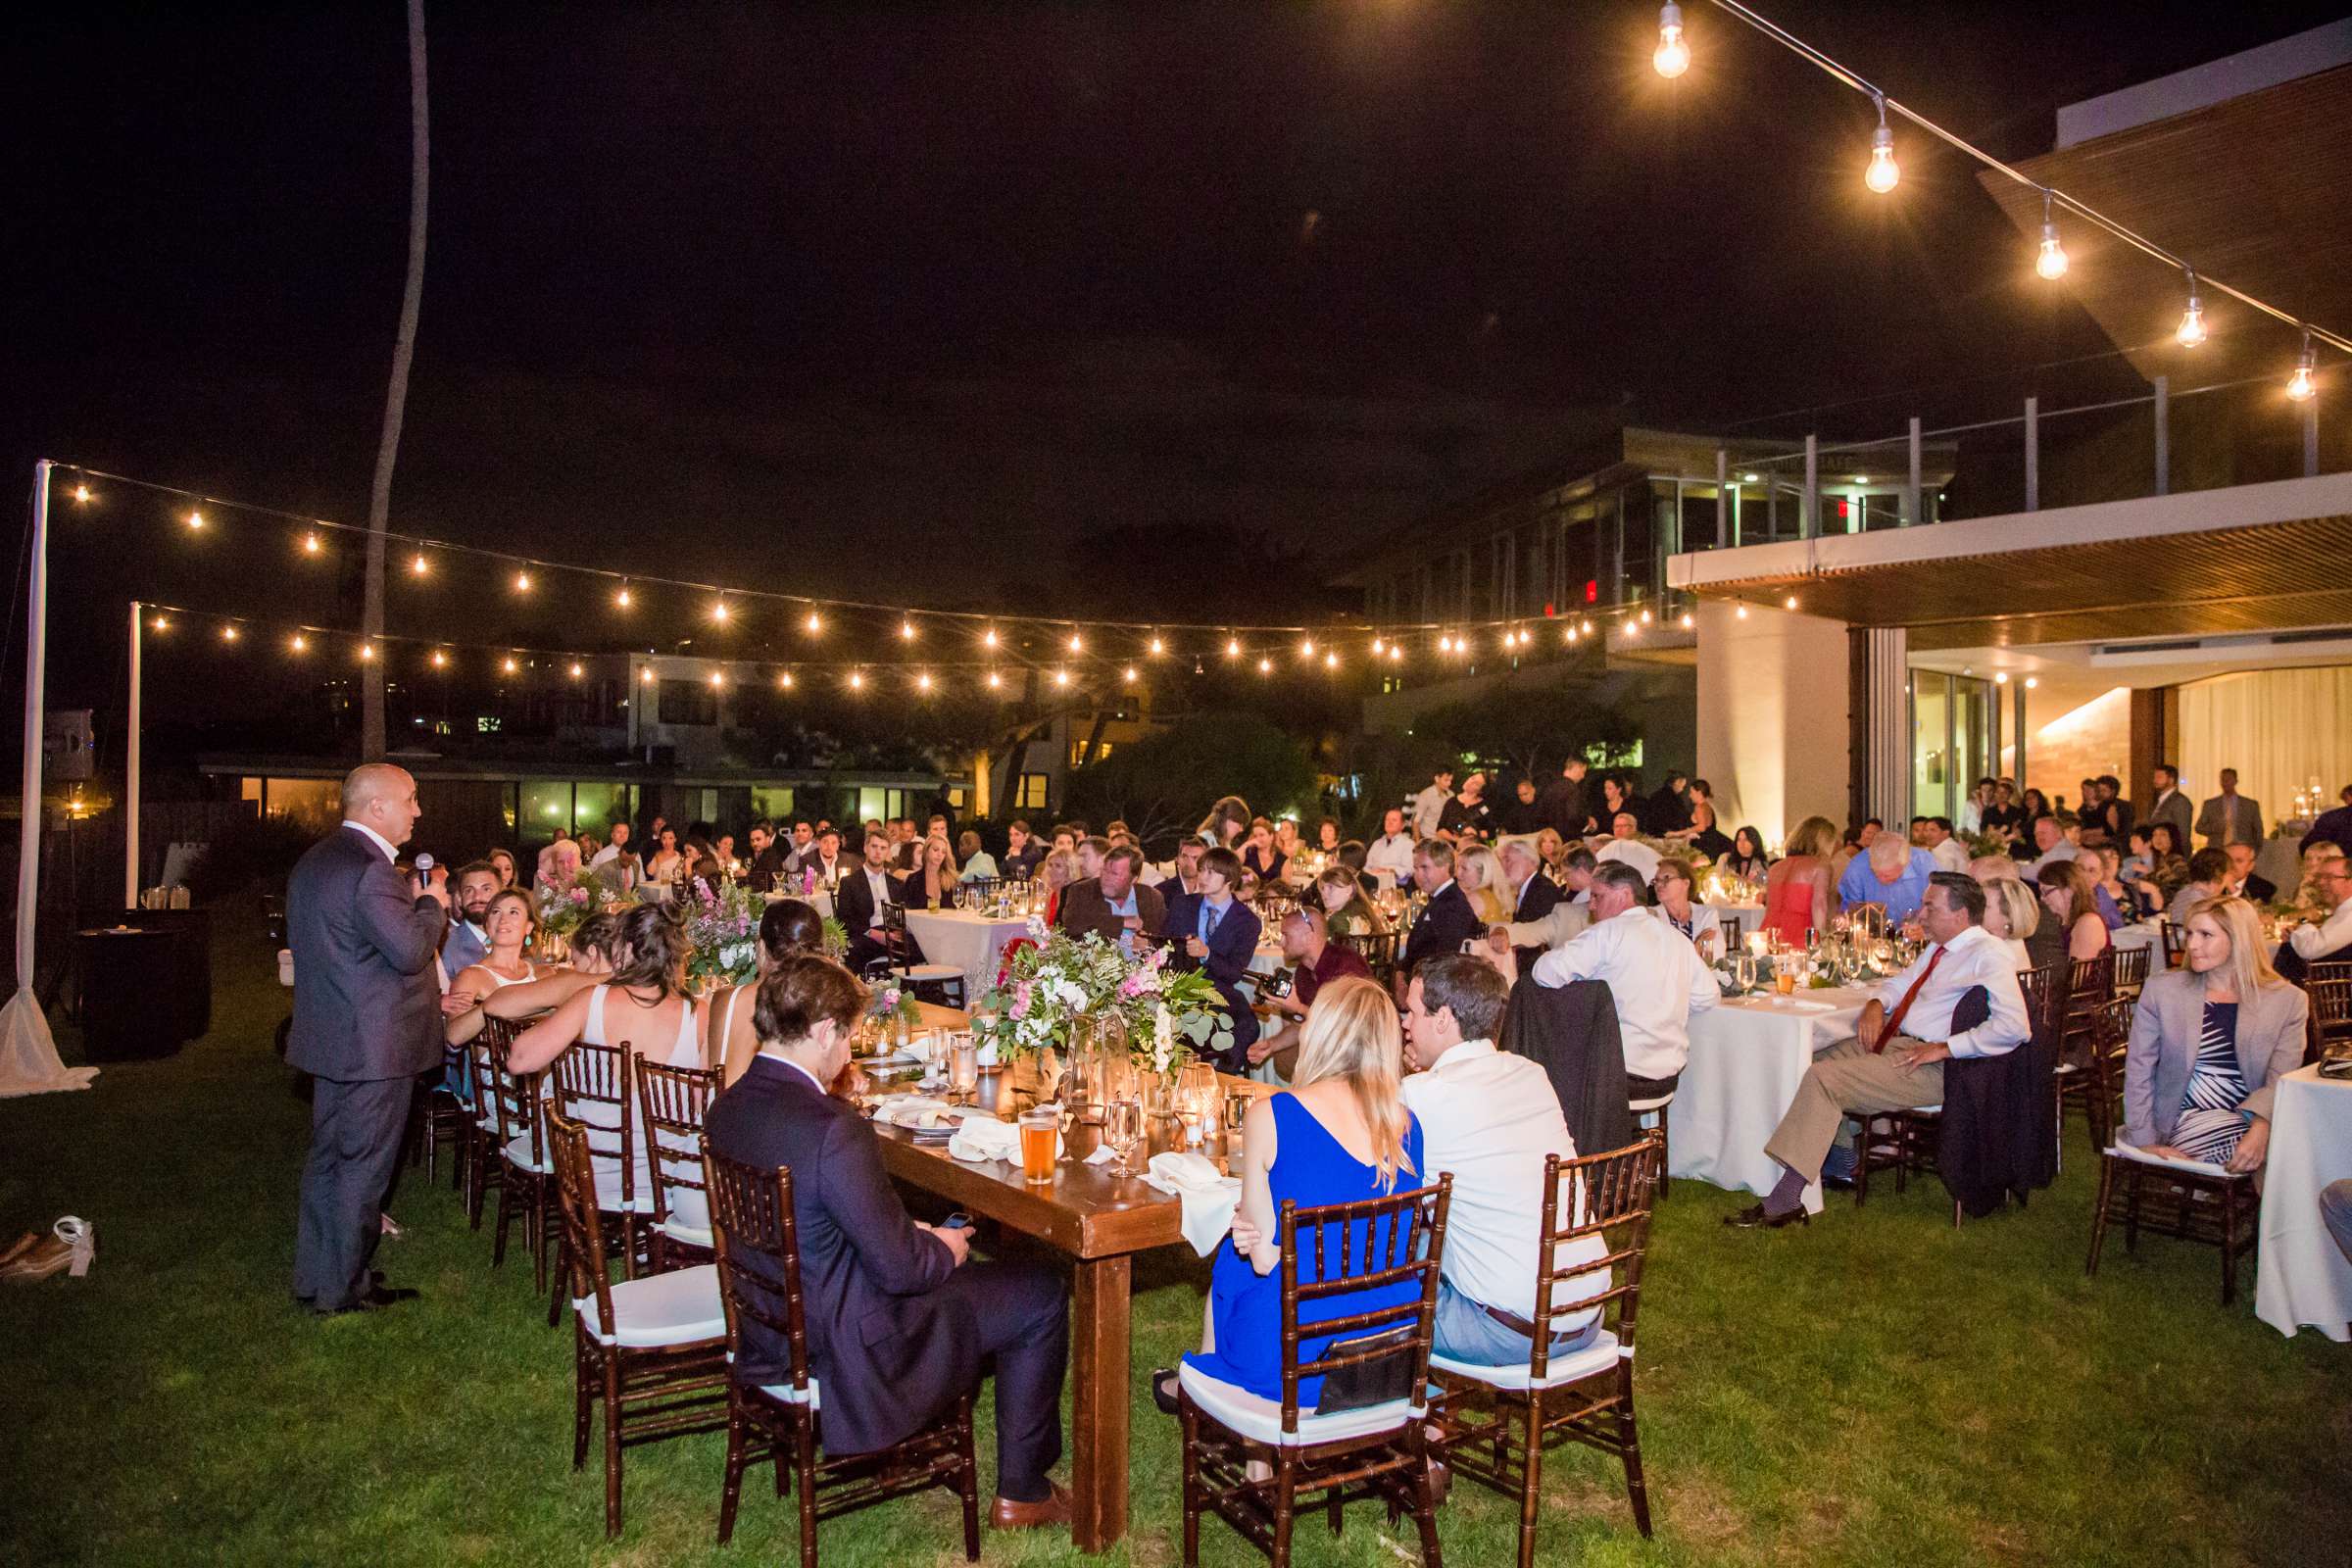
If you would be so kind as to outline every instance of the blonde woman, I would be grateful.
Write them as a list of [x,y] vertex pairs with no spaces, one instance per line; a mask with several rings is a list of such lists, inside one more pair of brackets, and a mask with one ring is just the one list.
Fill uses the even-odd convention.
[[1508,922],[1512,911],[1502,893],[1508,886],[1498,858],[1492,850],[1480,846],[1457,851],[1454,865],[1456,883],[1469,902],[1484,929]]
[[1071,852],[1055,850],[1043,860],[1038,869],[1036,887],[1043,900],[1043,918],[1049,927],[1058,924],[1061,891],[1077,878],[1078,867],[1076,858]]
[[1766,876],[1762,928],[1798,947],[1805,943],[1808,931],[1828,930],[1832,901],[1832,872],[1830,858],[1839,843],[1837,830],[1827,818],[1816,815],[1803,819],[1788,837],[1783,858],[1772,864]]
[[[1190,1371],[1273,1400],[1282,1398],[1278,1215],[1285,1200],[1303,1208],[1381,1198],[1419,1181],[1422,1128],[1399,1095],[1401,1035],[1394,1000],[1372,980],[1348,977],[1322,987],[1302,1026],[1299,1054],[1290,1090],[1256,1100],[1245,1120],[1241,1201],[1229,1241],[1214,1254],[1202,1350],[1185,1357]],[[1409,1299],[1415,1286],[1408,1282],[1299,1302],[1301,1324],[1379,1309]],[[1155,1400],[1174,1409],[1176,1373],[1154,1373]],[[1322,1355],[1331,1336],[1301,1337],[1300,1362]],[[1298,1251],[1299,1283],[1318,1278],[1313,1248]],[[1301,1409],[1319,1400],[1321,1379],[1307,1379],[1298,1385]],[[1323,1267],[1338,1276],[1340,1249],[1327,1246]],[[1360,1272],[1365,1249],[1358,1241],[1348,1267]]]
[[2013,876],[1984,880],[1987,906],[1983,923],[1987,932],[2004,943],[2015,967],[2022,971],[2034,967],[2028,943],[2039,927],[2040,907],[2033,893],[2023,881]]
[[2278,976],[2264,952],[2259,911],[2243,898],[2224,897],[2202,905],[2188,917],[2184,967],[2150,976],[2137,1002],[2127,1051],[2122,1143],[2160,1157],[2218,1164],[2232,1172],[2257,1172],[2264,1165],[2277,1079],[2300,1065],[2305,1048],[2308,1002],[2304,993]]

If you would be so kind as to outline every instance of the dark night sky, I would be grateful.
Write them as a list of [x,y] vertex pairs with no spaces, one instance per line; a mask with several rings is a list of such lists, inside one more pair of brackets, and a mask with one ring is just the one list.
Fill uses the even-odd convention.
[[[605,564],[800,590],[968,603],[1010,575],[1052,576],[1069,540],[1102,524],[1235,522],[1330,555],[1447,494],[1541,461],[1603,418],[1706,428],[1875,394],[1911,394],[1821,416],[1829,432],[1883,434],[1910,411],[1956,418],[2014,404],[2032,367],[2108,346],[2061,291],[2026,289],[2021,244],[1961,161],[1902,132],[1903,183],[1891,201],[1862,191],[1868,104],[1700,3],[1688,6],[1697,64],[1679,84],[1651,73],[1655,6],[1389,0],[1250,6],[431,6],[431,252],[394,526]],[[90,1],[19,19],[9,38],[13,241],[0,256],[12,325],[0,347],[0,454],[13,473],[43,454],[362,521],[406,250],[408,90],[401,6],[132,8]],[[2046,151],[2055,106],[2282,36],[2333,15],[2327,6],[1779,3],[1768,14],[2000,154]],[[60,634],[102,623],[172,564],[128,508],[60,544]],[[1181,562],[1136,562],[1175,605]]]

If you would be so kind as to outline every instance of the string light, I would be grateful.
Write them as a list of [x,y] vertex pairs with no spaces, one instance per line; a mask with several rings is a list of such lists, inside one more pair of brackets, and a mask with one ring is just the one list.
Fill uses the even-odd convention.
[[568,672],[571,678],[576,680],[581,678],[584,673],[584,667],[582,663],[575,661],[569,666]]
[[306,652],[308,647],[307,639],[301,633],[296,633],[290,638],[289,645],[291,652],[298,655]]
[[190,511],[185,519],[186,525],[192,530],[199,530],[205,526],[205,518],[200,511]]
[[1692,614],[1687,612],[1680,618],[1680,625],[1683,630],[1693,630],[1694,622]]
[[714,689],[722,688],[726,680],[722,671],[713,670],[708,678],[710,686]]
[[849,685],[854,690],[861,690],[864,683],[864,678],[861,672],[853,671],[849,678]]
[[446,653],[437,649],[431,656],[431,663],[437,668],[445,667],[448,662]]
[[984,632],[982,640],[985,647],[995,650],[999,645],[999,635],[995,628],[991,627]]
[[1066,688],[1070,683],[1070,675],[1066,669],[1056,669],[1054,676],[1054,685],[1058,688]]
[[1162,639],[1155,635],[1150,640],[1149,651],[1152,656],[1158,657],[1164,653],[1164,644]]
[[1404,658],[1404,651],[1403,644],[1392,644],[1390,655],[1392,662],[1401,662]]
[[1311,659],[1314,653],[1314,644],[1311,637],[1303,638],[1300,645],[1300,657]]
[[91,499],[91,492],[87,484],[77,484],[72,493],[73,500],[78,505],[86,505]]
[[783,671],[777,675],[777,685],[780,690],[790,690],[794,684],[794,678],[790,671]]
[[314,556],[319,554],[322,548],[321,541],[316,531],[310,531],[305,534],[303,542],[303,549],[306,554]]
[[1084,647],[1084,642],[1081,634],[1074,630],[1066,643],[1069,651],[1074,654],[1082,652]]
[[1384,638],[1375,635],[1371,643],[1371,652],[1376,658],[1384,653]]
[[1886,117],[1885,95],[1874,93],[1878,114],[1878,125],[1873,137],[1873,146],[1865,176],[1866,185],[1874,192],[1885,194],[1894,189],[1899,180],[1899,167],[1894,156],[1892,135]]
[[1662,6],[1660,11],[1659,41],[1653,54],[1653,67],[1662,77],[1673,79],[1685,74],[1690,63],[1690,51],[1684,36],[1681,9],[1677,4],[1669,3]]
[[931,691],[933,683],[931,675],[926,671],[917,674],[916,685],[919,692],[927,693]]
[[900,628],[900,636],[903,641],[911,642],[916,638],[916,632],[911,620],[903,619]]
[[618,608],[625,611],[631,608],[632,602],[632,592],[624,580],[623,584],[617,591],[615,597],[615,603]]
[[2049,187],[2042,187],[2044,215],[2034,270],[2044,279],[2055,280],[2064,276],[2069,269],[2069,259],[2058,234],[2052,212],[2052,192]]
[[528,571],[518,571],[515,576],[514,586],[517,593],[530,593],[533,585],[531,576]]
[[236,625],[231,623],[222,625],[221,636],[224,641],[233,642],[237,640],[240,634]]
[[2193,348],[2205,342],[2208,335],[2194,270],[2186,269],[2187,300],[2183,315],[2175,334],[2178,342],[2184,348]]
[[1266,675],[1272,673],[1273,665],[1271,660],[1267,658],[1261,657],[1258,662],[1258,670],[1261,675]]
[[1335,652],[1327,652],[1324,659],[1324,662],[1327,669],[1335,670],[1339,667],[1340,662],[1339,655]]
[[807,617],[805,623],[807,632],[811,636],[820,635],[822,628],[822,618],[813,609]]
[[993,668],[987,672],[986,683],[992,689],[1001,689],[1003,683],[1001,674]]
[[429,570],[429,564],[426,557],[420,552],[414,557],[412,564],[412,571],[414,575],[421,577],[427,574]]
[[1642,624],[1646,625],[1650,623],[1652,619],[1651,612],[1645,608],[1640,612],[1640,620]]
[[362,662],[372,662],[375,658],[375,650],[372,643],[363,643],[359,649],[358,656]]
[[517,662],[510,655],[502,660],[502,672],[510,675],[517,673],[518,669]]
[[158,614],[151,619],[150,626],[152,630],[160,633],[169,629],[171,623],[168,616]]
[[1589,638],[1592,634],[1594,629],[1592,621],[1589,617],[1582,620],[1582,633]]
[[1131,665],[1125,668],[1123,672],[1123,680],[1129,684],[1133,684],[1138,678],[1138,670]]
[[642,685],[650,686],[654,684],[657,678],[654,670],[650,665],[641,669],[640,681]]
[[1735,613],[1737,619],[1744,619],[1748,617],[1748,609],[1744,602],[1740,602],[1736,608]]
[[1785,601],[1785,609],[1791,612],[1796,611],[1799,603],[1797,596],[1790,594]]
[[729,620],[731,611],[723,596],[714,602],[710,615],[714,622],[725,623]]
[[1225,651],[1228,658],[1239,657],[1243,651],[1238,638],[1229,638]]
[[1572,624],[1566,630],[1566,642],[1572,645],[1576,643],[1579,637],[1579,628]]
[[2289,399],[2299,402],[2310,400],[2315,394],[2315,353],[2308,327],[2304,333],[2302,346],[2296,368],[2286,383],[2285,392]]

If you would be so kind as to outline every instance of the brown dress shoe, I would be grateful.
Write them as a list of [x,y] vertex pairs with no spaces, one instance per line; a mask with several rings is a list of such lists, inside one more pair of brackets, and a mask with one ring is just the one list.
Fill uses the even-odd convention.
[[1034,1501],[1017,1501],[999,1495],[993,1501],[990,1519],[991,1527],[997,1530],[1018,1530],[1069,1524],[1073,1513],[1069,1492],[1058,1484],[1051,1484],[1050,1498]]

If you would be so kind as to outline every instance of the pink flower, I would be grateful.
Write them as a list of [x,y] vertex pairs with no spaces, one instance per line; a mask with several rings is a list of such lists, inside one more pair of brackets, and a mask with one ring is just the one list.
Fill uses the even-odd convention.
[[1032,989],[1030,983],[1025,980],[1017,984],[1009,1015],[1016,1020],[1026,1018],[1030,1009],[1032,999]]

